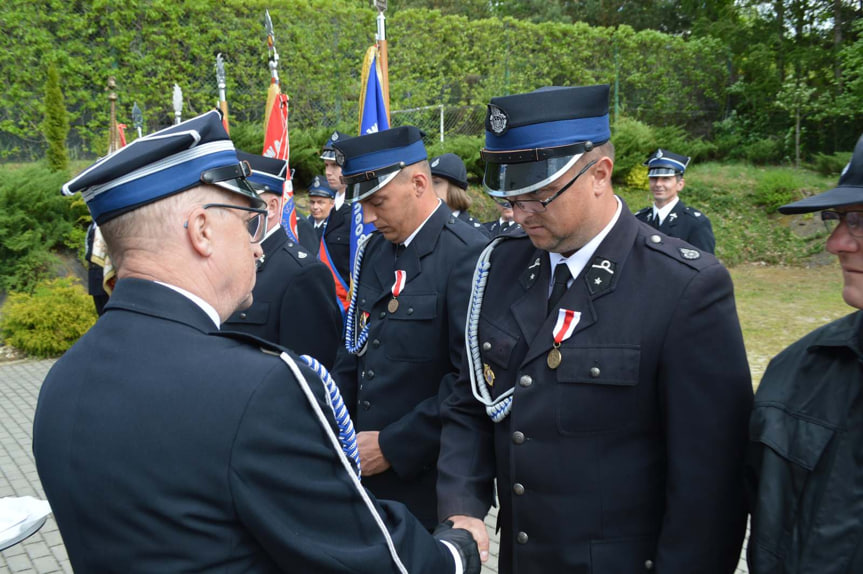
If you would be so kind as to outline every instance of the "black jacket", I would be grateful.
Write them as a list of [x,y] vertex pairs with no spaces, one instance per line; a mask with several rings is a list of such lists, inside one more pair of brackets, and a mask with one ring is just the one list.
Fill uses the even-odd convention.
[[669,236],[679,238],[708,253],[715,253],[715,239],[710,221],[703,213],[688,206],[682,201],[677,202],[660,226],[652,217],[653,210],[652,206],[640,210],[635,214],[636,218],[650,225]]
[[747,554],[751,574],[849,574],[863,572],[863,410],[863,351],[860,340],[863,312],[858,311],[814,331],[789,347],[771,361],[758,388],[750,423],[750,448],[747,473],[751,504],[752,522]]
[[346,284],[350,282],[350,244],[351,222],[351,206],[346,200],[338,210],[333,209],[330,213],[324,233],[324,239],[330,256],[338,272]]

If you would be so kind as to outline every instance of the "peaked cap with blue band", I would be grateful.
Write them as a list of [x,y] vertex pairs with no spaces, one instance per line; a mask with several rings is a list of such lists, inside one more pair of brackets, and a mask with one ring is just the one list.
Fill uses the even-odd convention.
[[486,121],[486,145],[481,154],[486,163],[484,186],[488,194],[497,197],[508,197],[536,191],[557,179],[573,165],[583,153],[608,141],[611,137],[608,111],[609,85],[546,87],[529,93],[493,98],[488,106]]
[[863,204],[863,135],[858,140],[853,153],[851,159],[841,173],[837,187],[831,189],[819,194],[779,207],[778,212],[785,214],[797,214],[814,212],[832,208]]
[[316,197],[323,197],[333,199],[335,198],[335,192],[329,185],[325,176],[321,175],[316,175],[308,189],[309,196]]
[[325,160],[335,161],[335,151],[333,145],[337,142],[344,141],[353,137],[336,130],[332,133],[323,147],[321,152],[320,159]]
[[468,188],[467,171],[464,162],[460,157],[452,153],[447,153],[434,158],[429,163],[432,176],[436,176],[444,178],[464,190]]
[[676,175],[683,175],[690,161],[690,157],[679,155],[660,148],[651,154],[648,158],[642,165],[648,166],[648,177],[662,177]]
[[212,111],[138,139],[117,151],[101,159],[63,186],[62,191],[65,196],[81,192],[94,220],[100,224],[139,207],[203,184],[214,185],[248,198],[253,207],[262,207],[263,203],[244,179],[250,172],[249,166],[238,159],[234,146],[224,128],[218,111]]
[[383,131],[351,138],[345,141],[335,142],[336,160],[342,168],[342,181],[347,184],[346,200],[350,202],[359,201],[369,196],[391,181],[404,167],[427,159],[427,153],[422,140],[423,132],[414,126],[402,126]]
[[248,153],[238,149],[237,153],[239,160],[248,162],[251,168],[251,174],[246,178],[253,188],[258,194],[267,192],[276,194],[281,196],[283,194],[287,170],[287,163],[286,161]]

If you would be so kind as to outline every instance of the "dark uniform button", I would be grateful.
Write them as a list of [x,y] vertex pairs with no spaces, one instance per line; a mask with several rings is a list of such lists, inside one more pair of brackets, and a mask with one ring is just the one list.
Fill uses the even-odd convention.
[[519,445],[525,442],[525,436],[523,432],[519,431],[515,431],[512,435],[512,440],[514,444]]
[[520,483],[515,483],[512,488],[514,494],[518,496],[520,496],[524,494],[525,490],[524,486]]
[[366,299],[364,298],[362,299],[361,300],[361,304],[364,305],[365,305],[366,301]]
[[375,374],[373,370],[370,369],[366,371],[365,376],[366,379],[370,380],[374,378]]
[[410,307],[407,310],[407,314],[410,315],[412,315],[414,311],[414,308]]
[[379,348],[381,343],[380,342],[378,339],[374,339],[372,342],[372,347],[375,348]]
[[490,342],[487,341],[482,344],[482,350],[487,352],[491,350],[492,346]]
[[654,566],[654,564],[652,560],[649,559],[645,561],[644,565],[646,570],[653,570]]
[[522,544],[526,544],[528,541],[528,534],[522,531],[517,534],[516,539],[517,543]]
[[599,368],[595,366],[590,369],[590,376],[593,378],[597,378],[600,376],[601,372]]
[[360,404],[363,409],[365,410],[369,410],[371,406],[371,404],[369,401],[365,400],[362,400]]
[[380,319],[384,319],[385,318],[387,314],[386,311],[383,311],[379,313],[379,317]]
[[522,387],[529,387],[532,385],[533,381],[532,377],[528,375],[524,375],[520,377],[519,381],[519,385]]
[[245,319],[247,318],[247,314],[245,312],[241,312],[239,316],[240,319]]

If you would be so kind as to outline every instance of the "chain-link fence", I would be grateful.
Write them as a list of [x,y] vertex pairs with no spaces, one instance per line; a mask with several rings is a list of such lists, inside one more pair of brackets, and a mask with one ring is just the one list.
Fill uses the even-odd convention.
[[442,104],[435,106],[427,106],[409,109],[390,111],[392,126],[412,125],[422,129],[426,135],[425,139],[427,143],[445,142],[446,138],[455,135],[477,136],[484,134],[485,106],[446,106]]

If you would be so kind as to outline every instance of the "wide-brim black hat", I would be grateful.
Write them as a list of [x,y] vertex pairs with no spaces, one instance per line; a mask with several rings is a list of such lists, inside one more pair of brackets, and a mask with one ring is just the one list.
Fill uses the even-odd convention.
[[859,204],[863,204],[863,136],[861,136],[857,143],[851,159],[844,169],[839,179],[838,186],[822,193],[779,207],[779,212],[785,214],[795,214],[808,213],[833,208]]

